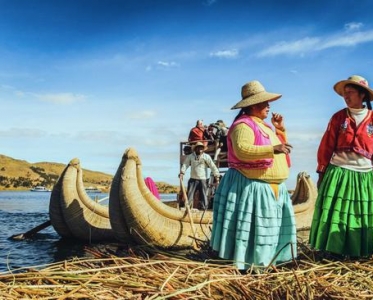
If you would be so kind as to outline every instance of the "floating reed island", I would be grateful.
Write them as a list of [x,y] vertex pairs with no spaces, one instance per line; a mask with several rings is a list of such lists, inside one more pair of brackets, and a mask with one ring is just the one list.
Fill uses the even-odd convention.
[[186,253],[170,252],[164,253],[151,248],[104,249],[86,248],[92,258],[76,258],[38,268],[26,268],[0,274],[0,299],[153,299],[308,299],[373,299],[373,259],[357,260],[341,260],[313,251],[304,243],[299,243],[299,256],[287,264],[262,268],[252,268],[242,273],[226,261],[215,259],[207,251]]

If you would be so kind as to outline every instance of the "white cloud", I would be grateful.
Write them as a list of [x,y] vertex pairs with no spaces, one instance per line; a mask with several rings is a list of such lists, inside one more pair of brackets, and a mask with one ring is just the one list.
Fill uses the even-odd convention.
[[58,93],[54,94],[31,94],[38,99],[43,101],[48,102],[59,104],[70,104],[75,102],[84,100],[87,98],[86,96],[81,94],[65,93]]
[[17,128],[13,127],[15,128],[8,128],[10,129],[0,131],[0,137],[6,138],[12,138],[16,137],[17,139],[28,138],[34,139],[44,137],[48,135],[46,131],[38,129],[22,128]]
[[44,94],[28,92],[17,90],[15,87],[7,85],[1,85],[1,89],[5,91],[8,91],[12,93],[19,98],[28,97],[32,97],[42,101],[59,104],[66,104],[75,103],[75,102],[84,100],[88,97],[82,94],[66,93]]
[[17,90],[15,87],[8,85],[1,85],[1,89],[7,92],[8,92],[8,91],[12,93],[18,97],[22,97],[25,96],[25,93],[22,91]]
[[229,50],[222,50],[214,52],[212,52],[209,54],[211,57],[228,58],[236,58],[238,56],[239,52],[237,49],[231,49]]
[[356,31],[363,26],[361,23],[350,23],[345,25],[346,30],[341,33],[322,37],[307,37],[294,41],[281,41],[259,52],[256,56],[262,57],[282,55],[304,55],[305,53],[309,53],[337,47],[349,47],[356,46],[363,43],[373,42],[373,30],[363,31]]
[[359,22],[351,22],[346,24],[345,23],[344,27],[346,31],[353,31],[358,30],[363,27],[363,24]]
[[309,52],[314,50],[320,43],[320,39],[318,38],[311,38],[307,37],[305,38],[291,42],[287,42],[283,41],[276,44],[275,45],[268,48],[259,52],[258,57],[275,56],[283,54],[300,54],[304,52]]
[[178,63],[171,61],[172,62],[162,61],[158,61],[157,64],[159,66],[167,68],[176,67],[180,66],[179,65]]
[[14,90],[14,87],[9,85],[3,85],[5,84],[1,85],[1,89],[6,90]]
[[141,111],[137,112],[128,114],[128,118],[133,119],[143,119],[152,118],[156,116],[156,112],[152,111]]
[[25,93],[21,91],[15,91],[14,94],[18,97],[24,97],[25,95]]
[[320,50],[334,47],[348,47],[355,46],[359,44],[373,41],[373,29],[372,31],[362,32],[356,32],[349,34],[341,36],[336,36],[332,38],[328,41],[325,41],[319,48]]

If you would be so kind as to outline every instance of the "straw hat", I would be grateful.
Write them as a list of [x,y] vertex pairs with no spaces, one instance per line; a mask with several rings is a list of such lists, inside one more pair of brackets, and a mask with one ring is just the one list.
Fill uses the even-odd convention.
[[334,89],[337,93],[338,94],[343,97],[343,93],[345,85],[349,84],[353,84],[359,86],[363,88],[369,93],[369,97],[372,102],[373,98],[373,90],[369,88],[368,81],[364,78],[362,76],[356,75],[351,75],[347,80],[343,80],[338,82],[334,85]]
[[256,104],[268,101],[274,101],[278,99],[283,95],[280,94],[270,93],[266,91],[265,90],[262,84],[258,81],[252,81],[242,86],[241,94],[243,99],[231,108],[232,109],[242,108],[247,107]]
[[196,144],[192,145],[192,151],[196,150],[194,149],[198,147],[203,147],[203,150],[205,150],[208,148],[201,142],[197,142]]

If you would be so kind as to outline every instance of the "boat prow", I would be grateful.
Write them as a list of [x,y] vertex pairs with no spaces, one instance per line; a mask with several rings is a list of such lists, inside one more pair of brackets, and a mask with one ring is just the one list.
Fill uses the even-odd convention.
[[142,176],[142,168],[141,161],[136,150],[131,147],[125,151],[120,165],[113,181],[114,186],[113,193],[110,193],[109,204],[110,220],[114,231],[118,239],[122,242],[121,233],[129,233],[138,244],[148,244],[163,248],[171,248],[176,249],[189,248],[193,246],[196,240],[201,241],[206,241],[210,238],[212,219],[212,211],[191,211],[189,216],[187,211],[171,207],[158,200],[147,187]]
[[[317,196],[318,192],[316,187],[310,176],[305,172],[300,172],[297,176],[297,183],[294,191],[291,197],[293,205],[294,211],[297,230],[298,232],[305,231],[308,231],[311,225]],[[306,232],[306,236],[308,233]]]
[[122,160],[113,178],[110,190],[109,201],[109,214],[111,226],[113,230],[115,236],[118,241],[125,242],[132,239],[130,233],[129,229],[127,226],[122,208],[123,206],[121,196],[122,174],[125,164],[126,166],[127,159],[125,155],[123,155]]
[[108,207],[96,202],[87,195],[83,182],[83,172],[81,168],[79,159],[75,158],[68,164],[60,176],[58,182],[54,187],[51,194],[49,208],[49,214],[51,223],[56,231],[61,237],[68,238],[74,238],[87,241],[93,241],[114,240],[114,233],[111,227],[109,217],[109,211]]

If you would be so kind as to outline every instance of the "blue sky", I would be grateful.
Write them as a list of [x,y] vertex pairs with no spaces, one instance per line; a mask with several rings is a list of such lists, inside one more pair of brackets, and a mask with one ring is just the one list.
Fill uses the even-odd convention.
[[150,176],[155,180],[178,185],[179,159],[179,142],[185,139],[198,118],[209,124],[221,118],[229,125],[238,111],[229,109],[240,100],[241,86],[250,80],[259,80],[268,91],[282,94],[283,98],[272,103],[271,110],[284,115],[290,143],[293,147],[291,175],[287,183],[289,188],[294,187],[297,173],[305,170],[315,178],[317,147],[331,115],[344,106],[344,100],[333,91],[334,83],[357,73],[373,83],[373,25],[371,19],[373,4],[368,0],[291,1],[177,0],[156,1],[132,0],[127,1],[109,0],[0,0],[0,153],[33,163],[42,161],[66,163],[76,156],[80,159],[83,168],[114,174],[127,147],[135,147],[142,158],[144,176]]

